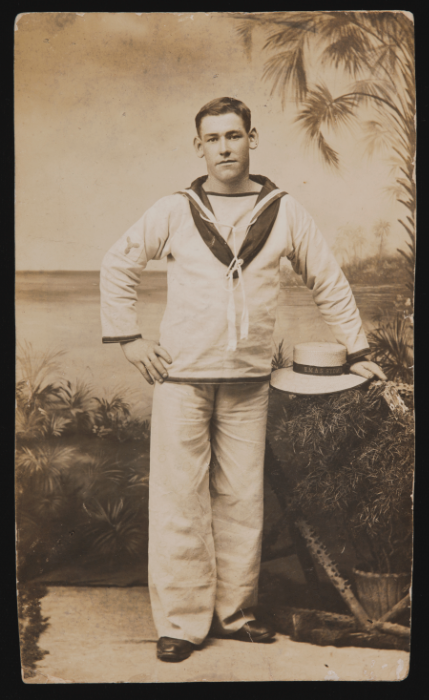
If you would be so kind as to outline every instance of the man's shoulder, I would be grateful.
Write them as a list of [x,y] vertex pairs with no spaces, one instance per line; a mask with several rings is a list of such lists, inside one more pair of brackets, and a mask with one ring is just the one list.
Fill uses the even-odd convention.
[[157,200],[153,206],[173,208],[180,206],[187,199],[183,195],[178,192],[176,192],[164,196]]
[[157,216],[157,215],[165,217],[167,215],[173,214],[175,212],[181,212],[188,205],[185,197],[178,193],[173,193],[164,196],[157,200],[148,210],[153,216]]
[[287,209],[296,210],[305,210],[304,206],[290,193],[283,189],[282,188],[282,192],[286,192],[285,193],[281,200],[283,204]]
[[299,203],[286,189],[279,187],[280,191],[284,193],[280,200],[280,206],[287,212],[294,211],[297,205],[299,206]]

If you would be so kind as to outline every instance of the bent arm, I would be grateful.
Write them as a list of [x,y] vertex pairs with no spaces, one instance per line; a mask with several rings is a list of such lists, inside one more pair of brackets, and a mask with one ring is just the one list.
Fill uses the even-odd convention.
[[292,252],[288,256],[296,273],[302,276],[304,283],[312,292],[313,298],[327,324],[331,329],[337,341],[346,347],[348,363],[352,364],[364,359],[370,352],[369,345],[363,328],[362,321],[350,285],[326,242],[309,213],[293,198],[289,203],[291,224],[291,238]]
[[142,337],[138,326],[136,313],[137,289],[141,275],[149,260],[161,258],[168,254],[169,230],[169,209],[167,198],[163,198],[147,211],[110,249],[104,257],[100,273],[101,312],[102,337],[103,343],[126,342]]

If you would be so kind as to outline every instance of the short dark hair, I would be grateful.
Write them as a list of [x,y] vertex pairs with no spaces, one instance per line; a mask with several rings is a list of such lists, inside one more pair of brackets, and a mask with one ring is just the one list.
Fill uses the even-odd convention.
[[251,129],[251,111],[242,101],[229,97],[215,98],[203,106],[198,113],[195,118],[197,133],[200,134],[200,127],[202,119],[207,116],[216,116],[229,113],[234,113],[241,117],[242,120],[247,133],[249,133]]

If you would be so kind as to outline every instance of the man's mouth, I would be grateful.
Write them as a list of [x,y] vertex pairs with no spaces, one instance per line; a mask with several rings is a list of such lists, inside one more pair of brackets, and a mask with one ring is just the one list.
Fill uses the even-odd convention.
[[236,161],[231,159],[229,160],[225,160],[218,163],[220,165],[225,164],[229,164],[236,163]]

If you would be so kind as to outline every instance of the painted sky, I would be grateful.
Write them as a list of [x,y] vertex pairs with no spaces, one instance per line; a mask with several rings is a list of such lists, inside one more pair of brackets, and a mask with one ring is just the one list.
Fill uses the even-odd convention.
[[[19,16],[15,34],[16,243],[17,270],[98,270],[105,250],[160,197],[189,185],[194,178],[204,173],[204,165],[193,152],[194,116],[202,105],[214,97],[228,95],[241,99],[252,109],[252,120],[260,134],[260,146],[252,155],[251,172],[266,175],[307,207],[331,245],[341,225],[362,226],[368,239],[367,252],[376,244],[370,230],[375,220],[382,218],[392,223],[389,246],[392,250],[405,240],[397,218],[407,213],[383,191],[392,182],[385,157],[364,158],[359,129],[330,139],[340,153],[343,163],[340,174],[328,170],[314,150],[307,150],[303,136],[294,122],[296,112],[293,103],[287,103],[283,112],[278,96],[270,97],[270,85],[262,81],[263,65],[268,55],[262,51],[265,36],[257,30],[249,60],[236,33],[237,20],[221,13],[174,14],[98,13],[30,13]],[[337,73],[320,74],[338,95],[345,83]],[[315,76],[320,67],[315,59],[313,69]]]

